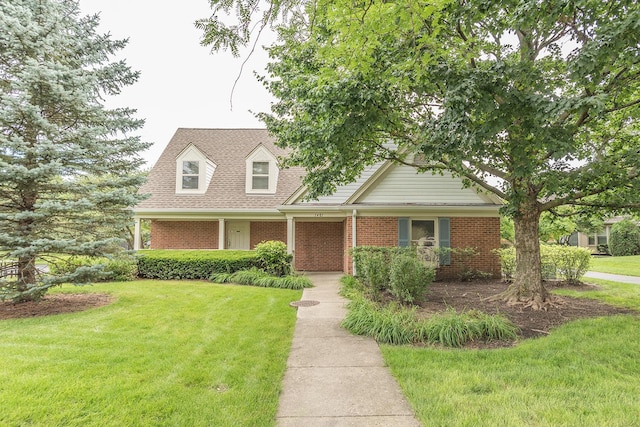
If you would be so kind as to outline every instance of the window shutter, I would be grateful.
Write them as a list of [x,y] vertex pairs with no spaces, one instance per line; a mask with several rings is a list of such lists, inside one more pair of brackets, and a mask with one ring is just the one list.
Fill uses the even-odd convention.
[[410,218],[398,218],[398,246],[403,247],[408,247],[410,244]]
[[438,218],[439,236],[439,246],[442,250],[440,257],[440,265],[451,265],[451,254],[449,250],[451,246],[450,237],[450,218]]

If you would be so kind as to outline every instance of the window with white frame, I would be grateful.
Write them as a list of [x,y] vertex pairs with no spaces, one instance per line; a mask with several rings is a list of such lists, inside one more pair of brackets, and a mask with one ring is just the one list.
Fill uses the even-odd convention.
[[199,179],[200,175],[199,172],[200,168],[199,166],[200,162],[196,160],[182,160],[182,180],[181,188],[184,190],[198,190],[199,186]]
[[[449,249],[450,247],[450,219],[445,217],[435,219],[407,218],[400,217],[398,220],[398,245],[402,247],[414,247],[421,259],[432,265],[449,265],[451,261]],[[436,251],[436,247],[441,249]]]
[[246,157],[246,194],[275,194],[277,187],[277,182],[279,171],[276,157],[267,149],[261,144]]
[[269,161],[254,161],[252,164],[252,190],[269,190]]

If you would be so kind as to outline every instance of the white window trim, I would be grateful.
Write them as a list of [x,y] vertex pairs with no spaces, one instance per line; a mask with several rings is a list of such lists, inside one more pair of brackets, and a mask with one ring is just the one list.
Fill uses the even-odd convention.
[[[277,158],[268,150],[262,145],[253,150],[246,159],[245,167],[246,173],[246,179],[245,190],[247,194],[254,194],[258,195],[263,194],[275,194],[277,187],[277,183],[279,172]],[[253,162],[269,162],[268,189],[253,189]]]
[[429,246],[436,248],[439,247],[439,234],[438,217],[409,217],[410,222],[409,227],[410,225],[410,247],[418,246],[413,244],[418,240],[414,240],[412,235],[413,223],[415,221],[432,221],[434,224],[434,234],[433,238],[434,240],[434,244]]
[[[176,194],[205,194],[216,167],[216,165],[207,159],[205,155],[193,145],[190,145],[184,149],[176,159],[176,186],[175,188]],[[198,180],[198,189],[186,189],[182,188],[183,168],[183,161],[196,161],[199,163]]]

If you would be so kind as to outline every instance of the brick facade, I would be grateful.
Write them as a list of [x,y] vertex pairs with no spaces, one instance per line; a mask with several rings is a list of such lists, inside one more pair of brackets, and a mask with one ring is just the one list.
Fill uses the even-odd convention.
[[[451,217],[451,248],[463,248],[472,247],[477,248],[479,254],[468,261],[467,268],[476,269],[490,273],[495,277],[500,277],[500,270],[499,257],[491,251],[500,247],[500,223],[498,217]],[[357,222],[357,246],[363,246],[367,245],[374,246],[398,246],[398,217],[358,217]],[[448,279],[457,278],[463,267],[461,263],[462,259],[453,254],[451,266],[443,266],[438,269],[437,279]],[[348,254],[352,240],[352,220],[350,216],[345,222],[345,253],[344,258],[345,272],[352,273],[352,261]]]
[[153,220],[151,223],[151,249],[218,249],[218,221],[161,221]]
[[287,225],[286,221],[271,222],[265,221],[260,222],[252,221],[250,225],[250,247],[253,249],[259,243],[263,241],[274,240],[278,240],[284,242],[286,245],[287,239]]
[[[451,217],[451,244],[452,248],[465,248],[472,247],[477,249],[478,255],[470,258],[467,262],[467,268],[483,271],[491,274],[495,278],[501,277],[500,263],[499,258],[492,250],[500,248],[500,220],[496,217],[481,218],[473,217]],[[437,279],[450,279],[457,278],[463,267],[461,263],[462,259],[454,254],[452,254],[452,262],[450,266],[444,266],[439,269]]]
[[[296,222],[295,240],[295,268],[301,271],[343,271],[352,274],[352,261],[348,253],[352,245],[352,216],[340,222]],[[476,269],[490,273],[495,277],[500,277],[499,257],[491,251],[500,246],[500,223],[498,217],[451,217],[451,248],[475,247],[480,254],[467,260],[467,268]],[[218,249],[218,221],[151,221],[151,249]],[[357,217],[357,246],[398,246],[398,217]],[[287,221],[252,221],[250,225],[250,244],[253,249],[257,243],[266,240],[274,240],[287,241]],[[462,259],[453,253],[451,265],[439,267],[437,275],[437,279],[448,279],[457,278],[463,268]]]
[[300,222],[296,223],[295,235],[295,269],[301,271],[343,271],[344,237],[344,221],[340,222]]

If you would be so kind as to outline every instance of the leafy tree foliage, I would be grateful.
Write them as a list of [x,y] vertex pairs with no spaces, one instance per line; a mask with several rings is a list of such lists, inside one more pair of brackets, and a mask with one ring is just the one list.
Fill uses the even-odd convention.
[[135,192],[144,178],[136,171],[143,162],[137,154],[148,146],[130,133],[141,127],[142,121],[134,118],[134,110],[126,108],[106,109],[103,102],[105,97],[118,94],[122,88],[135,82],[139,76],[122,61],[110,61],[113,54],[125,46],[126,41],[112,40],[110,36],[97,33],[98,16],[81,16],[77,2],[70,0],[13,0],[0,3],[0,147],[0,253],[5,259],[16,263],[17,277],[0,278],[0,297],[18,301],[38,299],[52,286],[65,282],[86,283],[101,275],[99,265],[81,267],[62,274],[42,274],[37,264],[44,259],[54,263],[60,254],[96,256],[115,251],[120,242],[113,232],[122,233],[131,220],[130,207],[141,199]]
[[[302,13],[290,8],[278,20],[270,14],[260,22],[275,23],[282,41],[269,49],[272,60],[264,82],[278,100],[271,112],[260,116],[282,145],[294,149],[289,164],[302,165],[310,172],[305,179],[312,197],[332,192],[338,185],[353,181],[365,167],[384,158],[411,165],[422,171],[446,169],[506,201],[503,213],[514,218],[517,270],[515,279],[504,299],[541,309],[554,302],[542,284],[538,235],[540,214],[567,205],[588,209],[639,207],[640,169],[638,117],[640,110],[640,8],[635,1],[576,0],[547,2],[516,0],[498,2],[442,1],[378,1],[324,0],[300,3]],[[213,8],[231,4],[237,6],[239,22],[250,22],[255,1],[212,1]],[[218,48],[216,40],[240,42],[212,25],[203,40]],[[276,0],[267,3],[276,6],[284,3]]]
[[609,249],[612,256],[621,256],[636,255],[640,254],[640,228],[635,221],[628,218],[612,225],[609,242]]

